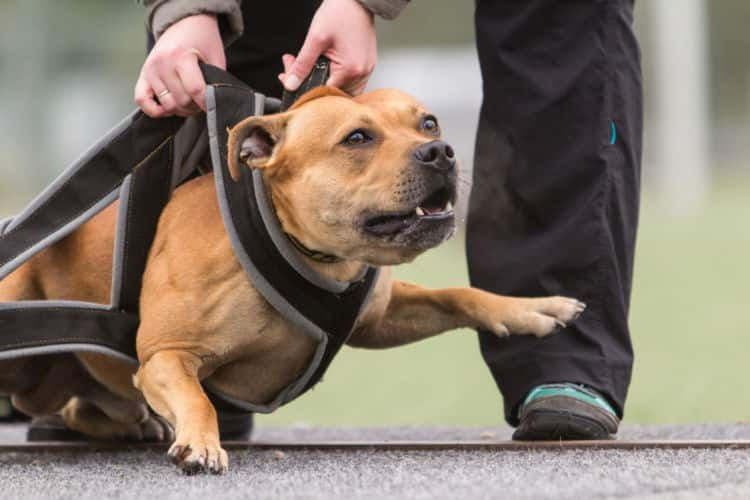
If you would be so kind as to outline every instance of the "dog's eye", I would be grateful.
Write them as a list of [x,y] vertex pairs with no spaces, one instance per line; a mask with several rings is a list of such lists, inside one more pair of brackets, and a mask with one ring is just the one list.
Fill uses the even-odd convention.
[[372,137],[364,130],[359,129],[354,131],[347,136],[343,142],[348,145],[357,146],[365,144],[372,141]]
[[439,126],[435,117],[430,114],[423,119],[422,124],[422,128],[429,133],[437,135],[439,132]]

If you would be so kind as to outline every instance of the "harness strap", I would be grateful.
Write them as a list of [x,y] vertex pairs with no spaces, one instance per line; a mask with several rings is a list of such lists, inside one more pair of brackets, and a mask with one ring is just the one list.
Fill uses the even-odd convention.
[[281,111],[285,111],[290,108],[299,97],[306,92],[320,86],[325,85],[329,78],[330,74],[330,60],[324,56],[320,56],[309,76],[305,79],[297,90],[292,92],[285,90],[284,91],[281,103]]
[[183,119],[173,118],[155,120],[138,111],[127,118],[55,181],[20,214],[8,223],[0,237],[0,280],[44,248],[64,238],[115,200],[124,178],[147,161],[152,153],[179,128]]
[[99,304],[76,302],[25,301],[0,304],[0,359],[65,352],[78,351],[99,352],[131,362],[135,362],[136,358],[135,346],[133,333],[137,330],[140,319],[134,314],[123,311],[113,310]]
[[170,137],[152,152],[147,161],[133,170],[128,191],[128,198],[119,200],[122,205],[118,222],[118,232],[123,233],[121,252],[121,269],[114,268],[113,275],[121,275],[119,297],[119,302],[113,302],[112,307],[138,315],[142,281],[149,251],[155,237],[159,218],[171,195],[171,183],[173,160],[174,137]]

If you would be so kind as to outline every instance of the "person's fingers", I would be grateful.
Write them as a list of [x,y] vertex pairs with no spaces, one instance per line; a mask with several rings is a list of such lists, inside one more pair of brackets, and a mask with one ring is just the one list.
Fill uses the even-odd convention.
[[136,84],[134,95],[136,104],[149,116],[153,118],[157,118],[163,116],[165,112],[161,105],[156,100],[154,90],[142,74]]
[[282,85],[283,86],[290,71],[296,59],[293,55],[289,54],[284,54],[282,57],[282,63],[284,68],[283,72],[278,74],[278,78]]
[[177,64],[176,71],[184,91],[187,96],[189,101],[183,108],[197,110],[197,108],[206,111],[205,100],[205,88],[206,86],[204,78],[199,66],[197,57],[190,57],[183,60]]
[[367,71],[366,69],[358,70],[344,70],[340,69],[336,71],[332,68],[331,74],[325,85],[337,87],[353,96],[363,93],[366,87],[371,71]]
[[172,94],[172,90],[158,77],[150,77],[149,82],[154,92],[155,99],[159,104],[163,111],[163,116],[171,116],[177,113],[178,106]]
[[162,76],[162,80],[169,92],[162,97],[157,97],[168,112],[183,116],[187,114],[190,106],[193,102],[192,97],[188,94],[180,77],[176,69]]
[[288,54],[284,54],[282,57],[282,61],[284,69],[284,73],[289,73],[291,70],[293,66],[296,59],[294,55]]
[[369,79],[367,78],[363,78],[351,84],[343,90],[353,96],[357,96],[362,94],[365,90]]
[[309,32],[302,48],[294,61],[290,70],[286,72],[286,77],[283,83],[286,89],[290,91],[294,91],[298,89],[303,80],[310,74],[319,56],[323,53],[330,43],[330,38]]

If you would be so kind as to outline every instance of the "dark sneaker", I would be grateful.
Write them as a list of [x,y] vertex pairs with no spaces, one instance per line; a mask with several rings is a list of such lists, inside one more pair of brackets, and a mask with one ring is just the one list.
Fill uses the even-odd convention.
[[597,392],[584,386],[570,383],[542,384],[532,390],[519,408],[519,416],[520,424],[512,436],[513,440],[584,440],[607,439],[618,432],[619,419],[610,404]]

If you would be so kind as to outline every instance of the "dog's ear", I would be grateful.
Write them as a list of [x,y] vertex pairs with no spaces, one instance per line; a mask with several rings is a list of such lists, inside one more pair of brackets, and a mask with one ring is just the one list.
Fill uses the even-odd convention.
[[236,125],[229,131],[228,146],[228,165],[231,177],[236,181],[240,179],[240,168],[244,165],[250,168],[264,168],[273,157],[287,123],[288,118],[287,113],[249,117]]

